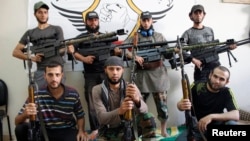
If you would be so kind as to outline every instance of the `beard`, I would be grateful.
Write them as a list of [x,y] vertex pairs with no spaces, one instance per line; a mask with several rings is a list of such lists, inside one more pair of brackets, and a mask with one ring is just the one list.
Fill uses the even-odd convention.
[[48,22],[48,18],[47,17],[46,21],[42,21],[37,18],[36,18],[39,24],[46,24]]
[[196,25],[197,23],[197,25],[201,23],[202,23],[202,22],[204,18],[200,19],[197,19],[193,20]]
[[92,28],[88,25],[86,25],[86,28],[89,33],[95,33],[99,31],[99,24],[96,28]]
[[208,84],[210,88],[211,90],[212,88],[212,90],[217,92],[223,89],[225,87],[217,86],[219,87],[215,87],[213,83],[212,84],[211,79],[208,80]]
[[114,85],[120,83],[121,82],[121,78],[120,78],[117,80],[113,80],[109,78],[107,78],[108,82]]

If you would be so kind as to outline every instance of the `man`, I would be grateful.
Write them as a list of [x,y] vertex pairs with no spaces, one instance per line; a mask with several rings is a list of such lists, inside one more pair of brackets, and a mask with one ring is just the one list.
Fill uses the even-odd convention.
[[[57,42],[59,42],[63,40],[64,39],[63,34],[63,32],[60,26],[58,26],[52,25],[48,23],[48,14],[49,6],[40,0],[39,2],[35,3],[34,8],[34,16],[36,17],[38,24],[38,26],[32,29],[26,31],[13,51],[12,55],[17,58],[22,60],[26,60],[30,59],[37,64],[37,70],[34,75],[34,78],[39,87],[40,88],[45,85],[46,82],[43,78],[43,71],[45,67],[48,63],[49,61],[54,60],[58,61],[63,64],[64,62],[62,55],[64,55],[64,49],[61,49],[59,54],[55,56],[46,58],[44,53],[42,54],[38,53],[33,56],[29,57],[28,53],[24,53],[23,51],[26,45],[32,44],[31,48],[36,48],[41,47],[45,44],[51,43],[51,45],[53,45]],[[28,39],[29,36],[29,41]]]
[[[206,132],[208,125],[219,124],[224,124],[229,121],[235,121],[239,120],[239,112],[231,89],[225,86],[229,83],[230,74],[229,70],[223,66],[218,66],[212,70],[209,75],[207,82],[202,82],[196,83],[192,86],[191,90],[192,102],[188,99],[184,99],[180,100],[177,104],[177,108],[181,111],[188,110],[192,110],[193,114],[192,116],[196,117],[198,122],[197,125],[198,130],[194,129],[195,133],[195,137],[197,141],[202,138],[201,133],[206,135]],[[186,132],[178,138],[181,139],[186,137]],[[225,109],[228,111],[224,112],[224,110]]]
[[[92,98],[91,93],[93,86],[94,86],[101,83],[104,78],[105,74],[104,73],[103,66],[106,59],[107,58],[103,58],[100,56],[108,56],[112,53],[108,52],[98,51],[95,52],[99,53],[94,55],[88,52],[85,52],[86,49],[90,49],[95,47],[110,46],[111,46],[111,42],[95,42],[87,44],[85,43],[74,44],[74,46],[69,46],[69,52],[73,54],[75,58],[83,63],[84,69],[84,73],[83,71],[84,76],[85,84],[84,82],[85,95],[85,99],[88,105],[88,110],[90,127],[92,132],[91,137],[92,135],[94,139],[96,135],[97,135],[99,126],[96,116],[95,110],[92,103]],[[99,18],[98,14],[94,11],[90,11],[86,14],[85,18],[85,22],[87,31],[87,33],[83,33],[76,37],[79,38],[87,36],[90,36],[104,34],[99,32]]]
[[[161,135],[165,137],[169,136],[168,135],[166,128],[167,129],[168,112],[167,105],[167,98],[165,93],[166,91],[166,94],[170,84],[169,83],[169,79],[168,75],[167,70],[163,62],[166,57],[168,59],[172,57],[172,53],[168,54],[159,55],[162,57],[158,59],[153,61],[147,61],[141,56],[136,55],[135,57],[136,65],[137,63],[136,70],[136,77],[135,82],[142,94],[144,99],[144,101],[146,101],[150,93],[152,93],[156,106],[158,114],[158,119],[160,120],[161,124]],[[146,11],[141,13],[140,22],[140,27],[138,31],[138,41],[141,42],[161,42],[166,41],[166,40],[162,34],[155,31],[154,32],[152,16],[150,12]],[[124,42],[127,43],[132,43],[135,37],[130,37]],[[129,58],[133,58],[133,54],[131,52],[127,52],[127,57]],[[137,48],[137,52],[145,50],[143,49]],[[149,49],[151,48],[147,48],[145,49]],[[156,48],[158,47],[153,47]]]
[[147,106],[143,100],[139,90],[135,84],[130,83],[126,83],[122,77],[124,72],[124,68],[123,65],[124,63],[122,59],[116,56],[112,56],[107,59],[105,63],[104,67],[106,78],[101,84],[94,86],[92,90],[94,107],[95,107],[99,123],[100,123],[99,139],[101,138],[108,141],[113,140],[121,140],[122,136],[127,138],[126,132],[122,132],[126,127],[124,121],[128,120],[125,114],[128,110],[132,110],[134,107],[137,114],[137,125],[133,124],[133,126],[138,126],[139,137],[141,134],[143,139],[149,139],[155,137],[155,130],[156,126],[153,115],[149,113]]
[[49,62],[45,69],[44,74],[44,78],[47,83],[47,87],[39,90],[35,96],[35,103],[31,103],[28,98],[27,100],[18,114],[15,118],[15,123],[16,127],[15,131],[16,135],[18,141],[27,141],[30,134],[28,134],[28,130],[31,126],[29,122],[28,122],[31,116],[36,116],[36,119],[39,119],[40,124],[44,123],[48,138],[52,141],[60,140],[61,141],[87,141],[87,135],[84,129],[85,124],[84,117],[84,113],[78,92],[73,88],[66,86],[61,82],[63,77],[63,65],[55,61],[51,61],[53,62]]
[[[183,33],[182,37],[184,40],[184,42],[191,45],[196,44],[212,42],[215,40],[214,37],[214,33],[212,28],[203,25],[202,22],[205,17],[206,13],[203,6],[201,5],[194,5],[191,10],[189,14],[190,19],[193,21],[193,26],[187,30]],[[204,82],[206,81],[209,74],[212,69],[220,65],[219,59],[219,55],[216,53],[211,54],[207,54],[204,49],[195,49],[193,50],[192,50],[190,55],[185,54],[187,55],[185,57],[190,58],[186,60],[191,60],[192,62],[195,66],[194,75],[194,81],[197,82]],[[236,44],[232,44],[231,46],[230,44],[230,49],[234,49],[236,48]],[[203,53],[200,57],[199,53],[200,54]]]

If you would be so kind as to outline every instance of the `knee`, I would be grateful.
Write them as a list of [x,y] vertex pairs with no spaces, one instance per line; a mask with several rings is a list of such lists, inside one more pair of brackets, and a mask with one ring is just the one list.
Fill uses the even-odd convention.
[[228,120],[230,121],[225,122],[225,125],[238,125],[238,122],[233,120]]
[[155,119],[152,113],[146,113],[141,115],[137,118],[138,124],[139,128],[140,126],[139,134],[143,136],[141,137],[151,137],[155,136],[156,132],[156,124]]
[[16,125],[15,130],[15,134],[18,141],[21,141],[26,139],[27,141],[28,137],[28,132],[29,124],[27,123],[24,123]]

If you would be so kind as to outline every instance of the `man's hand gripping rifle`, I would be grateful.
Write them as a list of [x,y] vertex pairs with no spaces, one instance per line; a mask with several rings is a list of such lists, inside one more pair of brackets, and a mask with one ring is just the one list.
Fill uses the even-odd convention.
[[[182,79],[181,79],[183,94],[183,99],[188,99],[192,102],[191,96],[191,92],[189,80],[187,74],[185,73],[184,66],[184,60],[182,50],[183,52],[181,44],[179,40],[179,37],[177,37],[177,42],[178,40],[177,44],[179,49],[180,63],[181,73]],[[186,127],[187,131],[187,141],[195,141],[194,134],[194,129],[193,131],[195,124],[192,117],[191,112],[191,110],[185,110]]]
[[[29,79],[28,94],[29,92],[28,98],[28,102],[31,103],[35,103],[35,91],[37,91],[37,86],[34,81],[31,70],[32,66],[31,56],[30,45],[30,40],[29,35],[27,38],[28,42],[27,46],[28,60],[28,71]],[[41,141],[41,136],[40,127],[37,121],[36,120],[36,115],[31,115],[29,116],[30,126],[28,130],[28,141]]]
[[[132,110],[128,110],[124,115],[125,123],[124,122],[125,126],[123,140],[124,141],[134,141],[134,137],[135,137],[137,141],[138,141],[137,125],[136,123],[135,112],[132,108]],[[130,83],[134,84],[134,83],[136,76],[135,70],[136,68],[136,63],[135,61],[136,57],[136,53],[138,38],[137,32],[135,32],[133,41],[132,54],[132,59],[131,64],[132,62],[130,78]],[[133,128],[134,133],[133,135],[132,130]]]

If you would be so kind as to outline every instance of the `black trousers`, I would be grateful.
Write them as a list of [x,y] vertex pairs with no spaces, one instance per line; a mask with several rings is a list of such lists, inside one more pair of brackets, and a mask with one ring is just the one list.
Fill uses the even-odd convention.
[[85,87],[85,99],[87,103],[88,107],[89,124],[90,124],[91,131],[95,130],[99,128],[99,123],[97,119],[97,117],[93,103],[92,96],[92,89],[95,85],[99,84],[103,83],[102,82],[105,78],[105,74],[103,73],[86,73],[85,71],[84,75],[85,83],[84,89]]
[[[77,141],[76,137],[78,132],[77,129],[71,128],[67,128],[65,129],[47,129],[46,128],[49,140],[50,141]],[[24,123],[17,125],[15,128],[15,133],[17,141],[29,141],[29,136],[30,134],[28,133],[30,128],[30,124],[28,123]],[[44,141],[43,133],[41,131],[43,130],[40,130],[38,134],[40,134],[37,139],[35,137],[33,141]],[[35,132],[34,134],[36,134]]]

